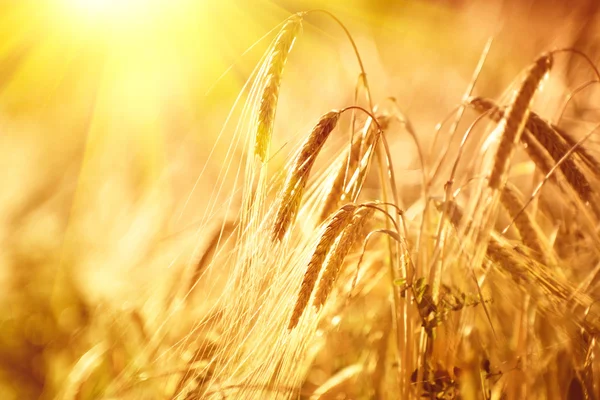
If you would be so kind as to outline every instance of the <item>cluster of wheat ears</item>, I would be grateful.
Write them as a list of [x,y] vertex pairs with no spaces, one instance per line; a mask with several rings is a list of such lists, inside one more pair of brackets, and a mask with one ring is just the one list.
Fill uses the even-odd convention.
[[[168,348],[173,354],[186,355],[185,367],[170,375],[163,388],[168,397],[181,399],[208,398],[266,399],[271,398],[380,399],[597,399],[600,391],[596,336],[599,331],[600,211],[597,188],[600,181],[600,164],[588,139],[595,131],[578,135],[532,111],[531,104],[562,54],[584,58],[595,76],[565,99],[563,111],[574,96],[600,80],[600,74],[584,54],[568,48],[542,54],[517,79],[503,100],[471,96],[489,46],[485,50],[462,102],[446,121],[437,125],[429,152],[419,142],[420,137],[392,98],[375,105],[358,51],[348,31],[335,16],[325,13],[341,26],[354,48],[360,66],[354,104],[325,112],[282,171],[272,171],[272,138],[280,89],[285,82],[284,66],[310,12],[292,15],[282,25],[249,81],[239,128],[248,142],[239,212],[225,219],[215,234],[206,236],[207,247],[194,268],[184,296],[189,296],[210,271],[229,265],[229,275],[218,299],[186,335]],[[392,134],[408,135],[414,143],[422,176],[419,197],[411,204],[402,204],[393,160],[404,155],[391,153],[387,139]],[[342,119],[348,118],[348,140],[319,164],[317,160]],[[470,116],[475,116],[467,129],[461,128]],[[122,387],[114,393],[130,393]],[[81,385],[75,378],[71,388]]]

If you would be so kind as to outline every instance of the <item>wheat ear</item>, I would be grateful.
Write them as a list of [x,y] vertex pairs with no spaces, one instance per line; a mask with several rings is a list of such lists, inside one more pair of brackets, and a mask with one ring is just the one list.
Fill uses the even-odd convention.
[[315,298],[313,303],[315,307],[319,308],[323,306],[332,290],[337,279],[343,262],[355,243],[359,240],[364,227],[366,223],[375,211],[371,208],[362,208],[355,212],[351,222],[343,231],[325,261],[324,267],[324,271],[320,279]]
[[302,27],[302,14],[296,14],[288,19],[273,42],[271,52],[267,61],[267,67],[265,73],[265,81],[260,100],[258,115],[258,119],[256,124],[255,147],[255,154],[259,157],[262,162],[266,162],[268,157],[269,147],[271,140],[283,71],[290,51]]
[[498,189],[502,183],[502,179],[506,176],[514,150],[516,144],[520,138],[528,117],[530,104],[537,89],[541,81],[551,69],[553,61],[551,54],[544,54],[536,60],[536,61],[529,69],[526,77],[503,117],[500,124],[501,130],[501,136],[499,145],[496,154],[489,181],[489,186],[494,189]]
[[544,248],[541,242],[540,238],[528,213],[526,212],[519,214],[524,205],[517,195],[515,191],[508,186],[505,186],[501,195],[501,203],[513,220],[525,245],[535,252],[536,259],[541,262],[546,264],[545,253]]
[[[552,158],[539,142],[538,143],[529,131],[525,130],[521,137],[521,141],[525,144],[524,148],[529,157],[540,171],[545,175],[552,169],[554,162]],[[468,104],[480,113],[487,113],[490,118],[498,123],[502,119],[504,112],[490,99],[479,97],[474,97],[468,100]],[[557,177],[554,175],[551,176],[553,183],[557,183]]]
[[[583,160],[588,166],[596,175],[600,174],[600,162],[590,153],[582,146],[578,146],[576,150],[577,154],[579,154]],[[552,126],[556,131],[565,141],[569,147],[574,147],[577,143],[579,141],[568,132],[556,126]]]
[[294,221],[301,202],[304,190],[313,165],[326,140],[337,124],[340,115],[339,111],[334,110],[329,112],[322,116],[301,148],[294,160],[279,198],[279,204],[272,232],[272,240],[282,240],[291,225]]
[[370,118],[366,122],[364,127],[361,133],[357,139],[352,145],[350,151],[346,153],[342,163],[337,171],[330,188],[323,203],[320,216],[320,221],[324,221],[328,217],[336,210],[340,202],[344,200],[349,191],[345,186],[358,166],[361,158],[361,150],[369,148],[373,143],[377,134],[377,127]]
[[[531,113],[528,123],[528,127],[534,136],[547,150],[553,158],[555,162],[559,162],[564,155],[568,152],[571,147],[552,126],[552,125],[541,118],[534,113]],[[586,202],[591,200],[592,190],[588,181],[572,157],[564,160],[560,168],[569,184],[573,187],[583,201]]]
[[[558,162],[570,149],[568,142],[563,139],[563,135],[556,130],[553,126],[535,113],[530,111],[521,139],[529,156],[532,160],[544,174],[547,174],[552,167],[554,162]],[[560,169],[569,184],[575,191],[584,203],[592,200],[592,190],[589,182],[574,160],[570,158],[564,160],[560,167]],[[492,100],[481,98],[473,98],[468,103],[478,111],[483,112],[490,111],[490,117],[494,120],[499,121],[505,114]],[[552,158],[550,159],[541,152],[540,144]]]
[[308,264],[298,295],[292,315],[289,322],[288,329],[293,329],[298,323],[307,305],[322,267],[332,246],[339,235],[349,224],[351,220],[357,205],[351,204],[347,204],[337,211],[330,219],[326,227]]

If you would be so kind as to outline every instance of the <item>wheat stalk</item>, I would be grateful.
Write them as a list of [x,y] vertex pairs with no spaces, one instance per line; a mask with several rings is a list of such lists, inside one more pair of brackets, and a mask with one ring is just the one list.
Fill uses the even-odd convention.
[[[532,160],[544,174],[548,173],[552,167],[552,161],[557,162],[569,151],[570,147],[561,134],[549,123],[535,113],[530,111],[521,140],[525,145],[525,149]],[[565,159],[560,166],[560,170],[564,175],[567,181],[584,203],[592,200],[592,189],[589,182],[581,170],[577,165],[574,159]],[[470,99],[469,104],[475,108],[478,112],[489,112],[490,117],[496,121],[500,121],[506,113],[501,109],[491,100],[478,97]],[[539,144],[543,147],[551,157],[550,159],[540,151]]]
[[508,186],[505,186],[502,192],[500,199],[502,204],[509,214],[514,220],[515,225],[522,239],[524,244],[534,251],[536,258],[543,263],[547,263],[546,254],[538,233],[534,226],[534,224],[527,212],[519,214],[523,206],[515,191]]
[[343,262],[353,246],[359,238],[366,223],[375,211],[371,208],[362,208],[355,212],[351,222],[343,231],[325,261],[324,267],[324,271],[319,282],[313,305],[318,308],[322,307],[326,301],[333,288],[334,284],[337,279]]
[[280,31],[273,43],[264,78],[266,82],[262,91],[259,107],[255,138],[255,154],[259,157],[262,162],[266,162],[268,155],[274,123],[280,88],[283,71],[290,51],[302,27],[302,14],[296,14],[288,19]]
[[331,186],[328,191],[321,210],[320,221],[325,220],[338,206],[340,202],[346,199],[346,197],[351,190],[345,186],[350,178],[358,166],[362,154],[361,150],[369,148],[375,140],[378,131],[377,127],[370,118],[366,122],[361,133],[357,139],[352,145],[350,151],[346,153],[342,163],[337,171],[335,176],[331,182]]
[[[529,130],[533,135],[547,150],[555,162],[559,162],[564,155],[569,151],[570,147],[567,142],[563,140],[562,136],[552,127],[552,125],[541,118],[534,113],[531,113],[527,126]],[[592,190],[588,181],[577,165],[573,158],[569,158],[564,160],[560,167],[566,179],[575,190],[583,201],[586,202],[591,200]]]
[[[526,124],[526,129],[522,132],[521,141],[523,142],[524,146],[523,146],[529,157],[543,174],[547,174],[553,166],[553,159],[537,140],[532,135],[528,130]],[[494,122],[500,122],[504,115],[504,112],[493,100],[481,97],[473,97],[468,100],[468,104],[480,113],[484,114],[485,112]],[[554,181],[555,176],[552,176]]]
[[282,240],[284,236],[295,219],[310,172],[315,161],[327,138],[337,124],[340,115],[339,111],[334,110],[329,112],[322,116],[301,148],[295,159],[289,172],[283,189],[279,198],[279,206],[272,232],[272,240]]
[[529,114],[529,107],[535,93],[541,81],[551,69],[553,61],[552,54],[544,54],[536,60],[534,64],[529,68],[527,75],[503,117],[500,123],[501,135],[500,142],[498,147],[489,181],[489,186],[494,189],[498,189],[502,183],[502,179],[506,176],[515,145],[520,138]]
[[[546,175],[551,170],[555,163],[553,159],[538,141],[533,137],[529,131],[525,130],[522,135],[521,139],[524,144],[525,151],[531,160],[542,174]],[[558,185],[558,174],[551,177],[552,182]]]
[[330,219],[326,227],[308,264],[289,324],[288,329],[292,329],[297,325],[302,314],[307,305],[322,267],[332,246],[339,235],[350,223],[356,207],[354,204],[347,204],[337,211]]

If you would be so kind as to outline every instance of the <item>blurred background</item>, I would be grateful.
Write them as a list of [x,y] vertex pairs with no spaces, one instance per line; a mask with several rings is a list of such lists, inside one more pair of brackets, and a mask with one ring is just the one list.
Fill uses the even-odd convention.
[[[217,205],[233,195],[235,179],[223,167],[238,165],[243,149],[230,145],[240,107],[234,108],[230,124],[225,123],[239,93],[284,19],[294,12],[320,8],[333,12],[351,31],[364,61],[376,104],[393,95],[427,144],[435,125],[460,102],[488,38],[495,38],[475,92],[489,97],[500,96],[520,73],[540,52],[559,47],[577,47],[598,62],[599,1],[525,0],[486,1],[336,0],[326,1],[162,0],[0,0],[0,237],[0,381],[0,399],[50,397],[59,388],[64,372],[95,339],[86,330],[96,309],[141,309],[151,326],[157,306],[185,272],[205,228],[223,212]],[[355,56],[341,29],[323,14],[309,14],[302,36],[297,40],[285,70],[273,146],[276,150],[301,138],[323,112],[352,104],[359,71]],[[559,90],[539,107],[550,110],[565,97],[564,87],[574,88],[594,75],[577,57],[561,57],[556,73]],[[406,137],[391,138],[400,181],[417,183],[414,147]],[[598,112],[583,105],[570,111],[580,117]],[[591,88],[586,98],[593,100],[596,89]],[[282,155],[274,163],[286,162]]]

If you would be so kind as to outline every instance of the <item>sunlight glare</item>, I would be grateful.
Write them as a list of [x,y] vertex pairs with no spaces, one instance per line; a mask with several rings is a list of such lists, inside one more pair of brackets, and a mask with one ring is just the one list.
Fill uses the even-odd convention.
[[133,24],[137,25],[141,22],[147,22],[147,19],[156,13],[160,5],[165,5],[169,2],[158,0],[65,0],[69,13],[76,19],[85,24],[100,25],[120,26]]
[[156,1],[148,0],[69,0],[75,8],[81,12],[84,12],[92,14],[108,14],[117,15],[123,13],[134,12],[139,11],[152,2],[156,3]]

